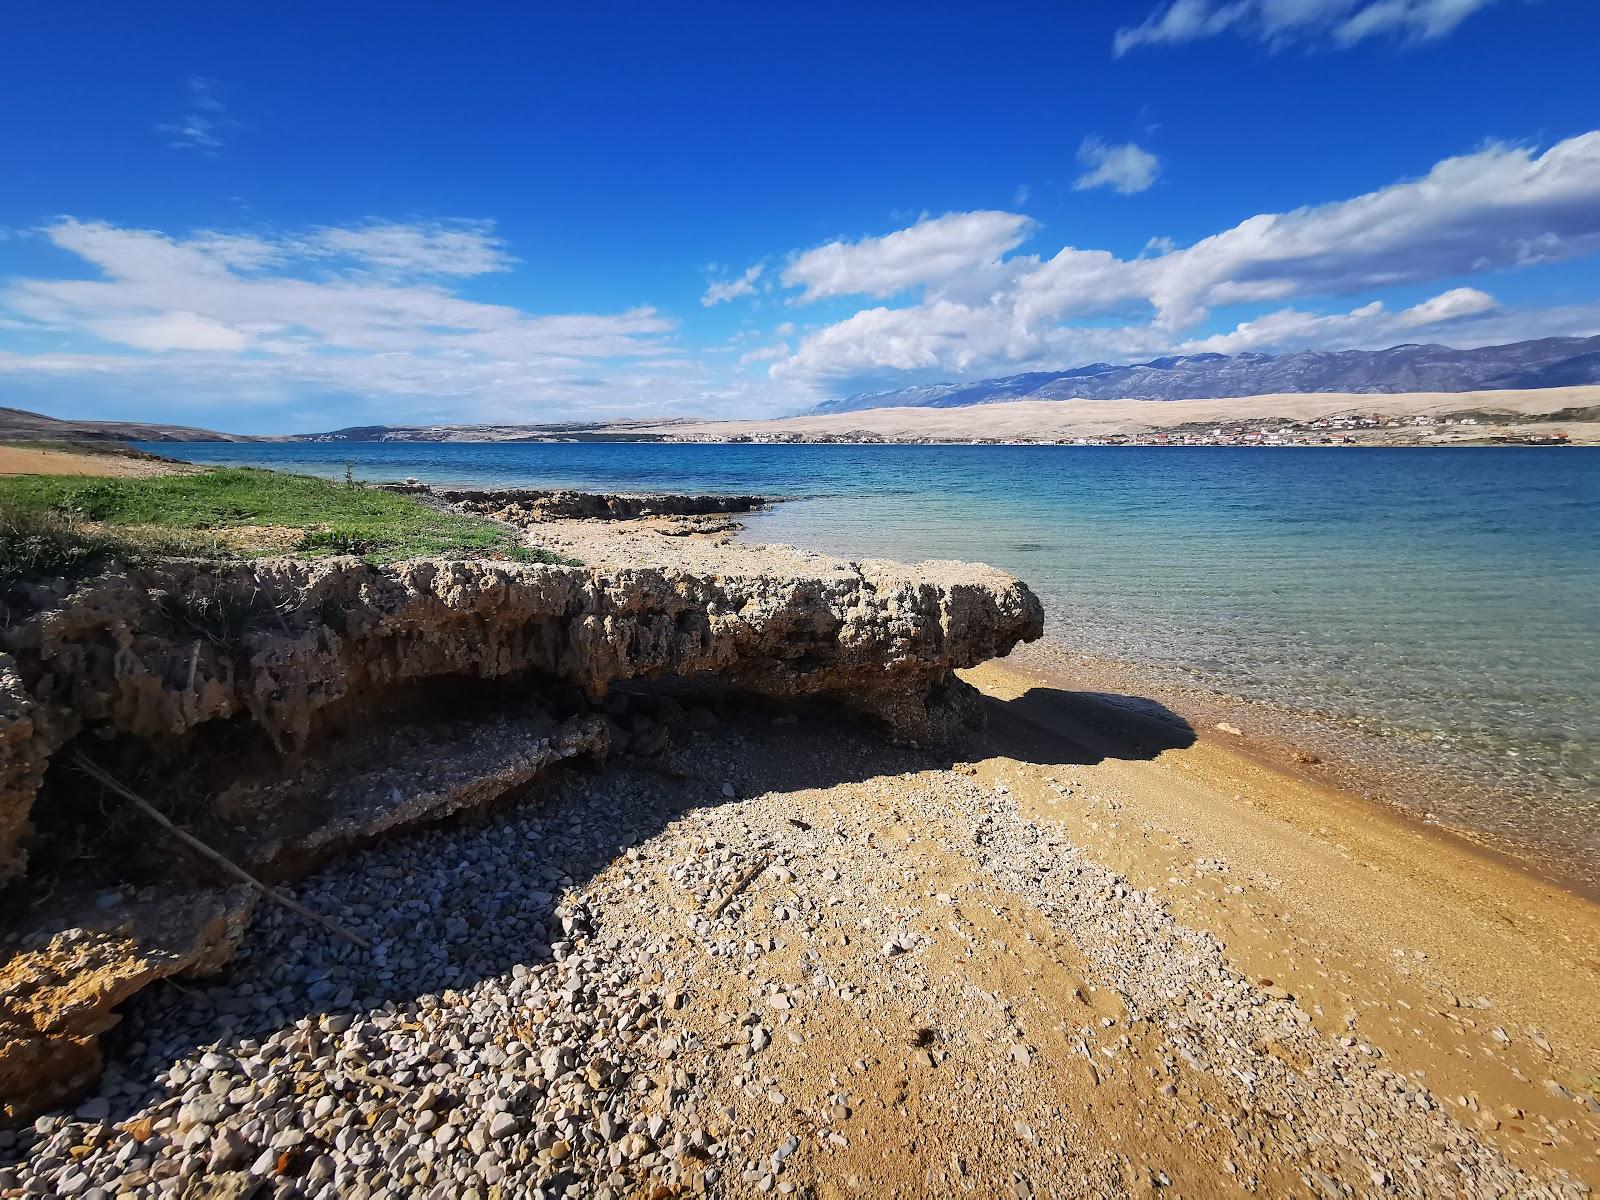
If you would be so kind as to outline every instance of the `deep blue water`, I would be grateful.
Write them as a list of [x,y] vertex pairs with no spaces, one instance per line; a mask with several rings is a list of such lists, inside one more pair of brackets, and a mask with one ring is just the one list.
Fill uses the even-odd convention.
[[856,556],[977,559],[1013,570],[1044,598],[1055,639],[1087,652],[1169,671],[1214,690],[1313,713],[1414,745],[1451,748],[1485,786],[1537,794],[1575,818],[1595,823],[1600,784],[1600,449],[1346,449],[584,444],[204,443],[178,448],[195,461],[257,464],[339,477],[350,460],[360,478],[622,490],[735,491],[796,498],[751,521],[749,537]]

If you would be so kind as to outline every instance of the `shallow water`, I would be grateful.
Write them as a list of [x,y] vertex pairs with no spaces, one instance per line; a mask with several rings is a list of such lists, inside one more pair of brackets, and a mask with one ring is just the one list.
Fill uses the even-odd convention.
[[980,559],[1016,572],[1041,594],[1055,639],[1093,654],[1155,668],[1205,688],[1306,713],[1393,742],[1398,761],[1446,762],[1459,782],[1505,796],[1505,822],[1525,824],[1531,803],[1549,826],[1600,824],[1600,449],[1357,449],[669,445],[651,444],[205,443],[177,448],[195,461],[253,463],[338,477],[350,460],[361,478],[622,490],[743,491],[793,499],[751,520],[749,537],[855,556]]

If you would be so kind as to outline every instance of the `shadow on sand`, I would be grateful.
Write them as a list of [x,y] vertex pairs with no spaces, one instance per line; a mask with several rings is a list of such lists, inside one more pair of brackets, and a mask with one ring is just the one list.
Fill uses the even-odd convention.
[[1069,691],[1037,686],[1014,700],[985,699],[989,728],[981,738],[991,753],[1042,765],[1091,765],[1108,759],[1150,760],[1169,750],[1186,748],[1196,741],[1194,730],[1185,719],[1151,699],[1110,693]]
[[[1082,766],[1112,759],[1148,760],[1195,742],[1192,727],[1159,704],[1137,697],[1036,688],[1013,700],[985,699],[989,727],[958,747],[942,749],[893,744],[823,701],[784,705],[748,696],[718,707],[723,716],[715,729],[694,733],[675,756],[683,767],[633,761],[565,768],[517,796],[442,824],[396,836],[341,858],[292,888],[302,899],[360,915],[355,928],[383,946],[380,956],[317,935],[274,912],[265,924],[261,908],[238,960],[212,979],[158,985],[129,1004],[125,1023],[104,1039],[110,1069],[99,1093],[110,1101],[113,1122],[170,1097],[156,1077],[165,1066],[216,1045],[226,1049],[323,1014],[413,1008],[421,996],[462,990],[523,965],[548,963],[565,934],[557,909],[562,893],[582,886],[617,860],[623,849],[647,840],[697,808],[739,804],[747,797],[859,783],[1001,756],[1043,766]],[[4,1159],[26,1153],[25,1137]]]

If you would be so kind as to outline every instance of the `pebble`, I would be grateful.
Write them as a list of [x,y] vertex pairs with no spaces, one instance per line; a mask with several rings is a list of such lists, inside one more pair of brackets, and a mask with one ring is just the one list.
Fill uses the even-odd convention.
[[[1153,894],[1085,859],[1059,833],[1021,819],[1011,793],[947,771],[896,798],[906,829],[950,826],[990,895],[923,875],[853,829],[783,805],[753,749],[745,760],[702,764],[702,782],[733,774],[759,802],[706,806],[706,782],[692,785],[698,809],[663,820],[663,779],[573,774],[544,800],[387,842],[285,889],[298,900],[351,926],[374,944],[362,951],[274,906],[260,906],[240,958],[217,984],[151,989],[130,1003],[114,1077],[70,1115],[51,1114],[0,1145],[20,1162],[0,1169],[0,1187],[34,1195],[150,1197],[192,1191],[209,1175],[249,1170],[266,1196],[591,1196],[771,1192],[806,1195],[834,1153],[872,1135],[876,1104],[851,1095],[850,1066],[831,1082],[812,1078],[799,1027],[827,1045],[808,1022],[829,1005],[849,1005],[879,1060],[856,1059],[854,1073],[939,1066],[900,1077],[959,1105],[975,1057],[984,1059],[994,1097],[1024,1075],[1005,1066],[1058,1066],[1023,1040],[1027,1012],[988,992],[978,1008],[999,1022],[982,1040],[942,1025],[936,1053],[917,1040],[974,985],[923,973],[923,954],[881,965],[946,935],[946,924],[979,904],[1025,902],[1083,955],[1087,991],[1117,998],[1116,1019],[1089,1012],[1067,1031],[1069,1069],[1124,1079],[1143,1048],[1126,1036],[1132,1027],[1172,1063],[1144,1085],[1174,1100],[1181,1069],[1203,1073],[1207,1092],[1243,1113],[1294,1113],[1282,1136],[1341,1146],[1372,1179],[1468,1179],[1481,1194],[1550,1195],[1452,1122],[1420,1085],[1290,1019],[1296,1003],[1235,972],[1217,943],[1183,928]],[[1047,1175],[1087,1156],[1062,1151],[1061,1128],[1018,1106],[994,1121],[1021,1150],[911,1166],[948,1172],[927,1194],[1093,1194]],[[1236,1128],[1210,1119],[1239,1186],[1263,1163],[1250,1117]],[[716,922],[705,913],[757,861],[770,854],[773,866]],[[687,923],[652,888],[657,870],[694,901]],[[720,1026],[705,1020],[730,980],[739,999]],[[1285,1073],[1258,1046],[1283,1042],[1301,1065]],[[935,924],[920,921],[911,896],[941,904]],[[1027,1153],[1031,1178],[1011,1177],[1012,1152]],[[1549,1088],[1575,1120],[1594,1110]],[[884,1027],[889,1012],[914,1012],[912,1029]],[[1166,1173],[1147,1163],[1148,1179],[1166,1188]]]

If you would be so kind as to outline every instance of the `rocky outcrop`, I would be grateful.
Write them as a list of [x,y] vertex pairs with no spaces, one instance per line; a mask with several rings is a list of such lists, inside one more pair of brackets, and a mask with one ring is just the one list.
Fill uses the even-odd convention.
[[568,519],[617,521],[666,516],[697,516],[748,513],[762,507],[767,502],[760,497],[741,495],[605,494],[570,491],[509,488],[505,489],[424,489],[466,511],[491,516],[520,525]]
[[[115,1005],[151,980],[212,969],[230,957],[244,918],[238,894],[201,890],[169,912],[157,904],[98,909],[96,897],[133,892],[173,895],[194,870],[140,813],[117,808],[69,764],[83,748],[232,860],[269,880],[295,876],[337,851],[516,792],[556,763],[663,743],[663,728],[607,691],[622,680],[669,679],[720,684],[778,699],[830,697],[910,740],[950,739],[975,719],[972,691],[952,674],[1041,635],[1042,607],[1024,585],[998,571],[961,564],[857,564],[821,559],[794,573],[739,568],[761,556],[666,566],[554,566],[479,560],[418,560],[378,568],[354,558],[216,563],[169,561],[8,597],[10,620],[0,623],[0,874],[15,901],[57,889],[36,914],[9,920],[12,954],[0,975],[0,1103],[13,1118],[59,1103],[96,1073],[96,1037],[115,1020]],[[29,878],[29,846],[41,855],[40,878]]]
[[378,837],[484,805],[521,789],[556,764],[578,758],[605,758],[610,748],[611,732],[604,718],[590,714],[559,722],[543,715],[511,712],[474,720],[442,721],[423,727],[408,725],[379,734],[340,754],[335,762],[316,761],[272,781],[241,779],[219,792],[214,803],[215,814],[226,827],[215,840],[231,857],[268,879],[298,875],[344,849],[363,845]]
[[0,885],[24,872],[25,860],[21,845],[29,827],[29,812],[33,797],[41,785],[49,756],[49,745],[34,723],[35,705],[10,656],[0,652]]
[[137,991],[167,977],[212,973],[234,956],[250,916],[253,895],[245,888],[195,892],[148,892],[128,898],[116,891],[57,905],[55,915],[39,923],[12,946],[0,968],[0,1116],[9,1121],[27,1117],[77,1096],[98,1077],[102,1065],[98,1038],[118,1022],[117,1007]]
[[0,851],[10,879],[23,867],[18,845],[29,803],[52,753],[85,731],[161,745],[214,722],[246,722],[284,753],[303,749],[328,723],[383,703],[395,690],[436,680],[527,678],[575,685],[596,700],[616,681],[641,677],[708,675],[768,696],[827,695],[881,720],[898,736],[926,740],[951,736],[971,713],[952,671],[1005,653],[1043,630],[1040,603],[1021,583],[996,571],[959,564],[924,564],[919,573],[838,565],[810,576],[724,575],[651,567],[600,570],[481,561],[417,560],[384,568],[338,557],[314,562],[278,560],[236,565],[167,563],[97,579],[64,596],[0,635],[0,741],[8,750],[0,828],[10,834]]

